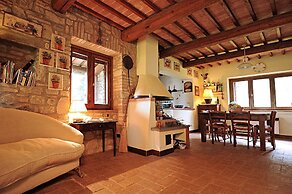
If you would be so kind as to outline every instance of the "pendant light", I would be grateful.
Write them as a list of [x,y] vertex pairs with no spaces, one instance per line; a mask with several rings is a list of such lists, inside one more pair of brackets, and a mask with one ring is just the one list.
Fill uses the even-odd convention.
[[240,65],[239,64],[237,68],[240,69],[247,69],[252,67],[252,64],[247,61],[249,60],[248,57],[246,55],[245,49],[245,45],[243,45],[244,54],[242,63]]

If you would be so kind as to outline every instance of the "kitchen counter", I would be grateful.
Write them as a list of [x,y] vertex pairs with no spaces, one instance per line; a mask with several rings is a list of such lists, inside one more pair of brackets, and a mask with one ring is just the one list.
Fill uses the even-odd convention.
[[164,127],[158,128],[160,127],[155,127],[151,128],[151,130],[156,131],[161,131],[159,132],[165,131],[169,131],[173,130],[182,129],[188,128],[191,126],[189,125],[177,125],[179,126],[168,127]]
[[165,108],[162,110],[195,110],[195,108]]

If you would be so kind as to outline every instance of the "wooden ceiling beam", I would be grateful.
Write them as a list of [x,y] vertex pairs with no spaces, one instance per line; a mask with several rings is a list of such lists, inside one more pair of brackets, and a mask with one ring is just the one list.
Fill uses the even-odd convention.
[[178,42],[182,43],[186,42],[185,41],[175,34],[166,28],[164,27],[162,27],[161,30],[170,35],[178,41]]
[[231,9],[226,1],[227,0],[222,0],[222,5],[226,12],[228,14],[232,21],[235,26],[240,26],[239,22],[238,21],[233,13]]
[[164,42],[171,47],[175,45],[174,44],[167,40],[155,33],[151,33],[151,35],[158,39],[159,40],[160,40]]
[[73,5],[77,8],[88,14],[89,14],[107,23],[110,25],[115,27],[120,30],[124,30],[125,28],[119,24],[111,20],[100,14],[78,2],[77,2]]
[[174,0],[167,0],[169,4],[173,5],[174,4],[177,2]]
[[270,0],[270,2],[272,13],[274,16],[278,14],[277,11],[276,4],[275,0]]
[[193,35],[190,31],[177,21],[175,21],[174,24],[182,31],[193,40],[196,39],[195,35]]
[[207,8],[202,9],[204,10],[205,15],[207,15],[210,20],[216,27],[220,32],[224,31],[223,27],[221,25],[211,13]]
[[[240,51],[231,52],[227,54],[224,54],[216,56],[206,58],[188,62],[183,64],[183,67],[190,67],[203,64],[210,63],[223,60],[230,59],[238,57],[243,56],[243,52],[242,50],[238,50]],[[279,42],[251,48],[247,49],[246,50],[246,55],[250,55],[264,52],[276,50],[285,48],[290,47],[292,47],[292,40],[288,40],[288,41]]]
[[263,44],[267,44],[267,42],[264,32],[260,32],[260,36],[262,41],[263,41]]
[[245,0],[245,3],[250,14],[253,20],[253,21],[257,21],[258,20],[253,8],[252,4],[251,4],[250,0]]
[[219,43],[217,45],[222,51],[227,52],[229,51]]
[[234,39],[236,37],[242,36],[246,36],[250,34],[261,32],[261,31],[278,27],[292,22],[292,12],[287,12],[287,13],[275,16],[261,20],[256,21],[252,23],[241,26],[216,34],[206,37],[194,40],[193,41],[178,45],[174,47],[167,49],[162,52],[161,53],[161,57],[171,56],[171,55],[185,52],[190,50],[194,50],[200,48],[214,45]]
[[162,27],[174,22],[181,18],[185,17],[195,12],[211,5],[221,0],[181,0],[181,1],[173,5],[169,6],[161,11],[151,16],[135,25],[131,27],[130,27],[122,32],[122,40],[129,42],[133,41],[139,38],[140,37],[150,34],[154,31]]
[[156,13],[161,11],[161,9],[155,4],[151,1],[149,0],[142,0],[144,4],[145,4],[155,12],[156,12]]
[[191,21],[198,29],[200,31],[206,36],[210,35],[209,34],[209,33],[202,25],[197,22],[195,18],[191,15],[188,16],[189,21]]
[[104,9],[117,17],[122,20],[128,23],[128,24],[132,25],[136,24],[136,22],[122,14],[110,6],[106,4],[100,0],[95,0],[95,1],[98,5]]
[[244,38],[246,43],[247,43],[248,46],[253,47],[253,45],[248,36],[245,36]]
[[239,50],[239,46],[232,40],[229,41],[229,42],[235,49]]
[[53,9],[61,13],[65,13],[72,5],[74,5],[77,0],[52,0],[51,3]]
[[282,41],[281,28],[279,26],[276,30],[277,36],[279,41]]
[[116,0],[116,2],[117,2],[132,12],[138,16],[142,19],[146,19],[148,16],[135,7],[131,4],[125,0]]

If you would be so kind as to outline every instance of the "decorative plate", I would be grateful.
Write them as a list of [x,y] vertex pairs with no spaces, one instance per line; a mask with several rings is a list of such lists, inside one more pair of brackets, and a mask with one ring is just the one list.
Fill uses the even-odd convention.
[[266,65],[264,63],[261,62],[257,63],[257,64],[253,66],[253,70],[256,72],[261,72],[265,70],[266,69]]

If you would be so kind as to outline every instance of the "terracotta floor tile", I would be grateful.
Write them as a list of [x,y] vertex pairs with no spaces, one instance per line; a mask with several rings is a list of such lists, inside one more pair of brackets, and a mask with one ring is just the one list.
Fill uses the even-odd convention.
[[185,194],[189,193],[214,194],[220,193],[253,194],[291,194],[292,188],[292,141],[276,140],[277,147],[274,152],[267,141],[267,151],[263,152],[259,150],[259,144],[254,148],[247,149],[245,141],[239,141],[237,148],[228,142],[224,147],[222,142],[216,142],[213,145],[209,139],[205,144],[200,141],[200,135],[191,133],[191,148],[187,150],[175,150],[174,153],[161,157],[153,156],[144,157],[133,153],[117,153],[117,157],[113,157],[111,150],[105,152],[86,156],[82,158],[81,169],[86,175],[82,178],[78,177],[74,171],[61,176],[26,193],[63,193],[79,193],[83,194],[96,193],[100,194],[107,193],[139,193],[143,194],[164,193],[181,193]]

